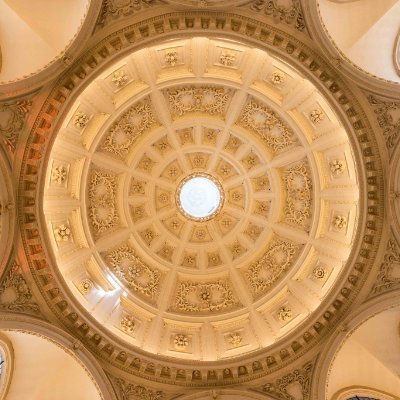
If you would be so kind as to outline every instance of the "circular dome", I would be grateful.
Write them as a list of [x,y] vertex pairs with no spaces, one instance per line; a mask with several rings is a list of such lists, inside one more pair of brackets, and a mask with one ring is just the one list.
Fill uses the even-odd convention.
[[43,209],[53,252],[60,272],[75,297],[90,314],[112,334],[145,351],[181,359],[214,360],[234,357],[267,347],[284,337],[313,313],[333,287],[351,252],[358,216],[359,191],[353,154],[346,132],[327,102],[311,83],[280,60],[262,51],[232,42],[195,38],[190,40],[174,41],[138,51],[115,64],[93,81],[73,104],[58,133],[48,162]]

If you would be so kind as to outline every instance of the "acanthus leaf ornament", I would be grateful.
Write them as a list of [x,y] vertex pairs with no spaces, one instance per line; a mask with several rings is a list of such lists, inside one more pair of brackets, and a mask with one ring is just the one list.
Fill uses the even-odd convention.
[[156,122],[150,103],[147,101],[142,101],[128,109],[110,128],[102,145],[101,144],[101,149],[107,152],[122,158],[127,155],[132,145],[133,145],[140,135],[153,126]]
[[147,388],[141,385],[137,385],[132,383],[128,383],[124,380],[120,378],[116,378],[118,379],[114,379],[115,384],[119,390],[121,396],[121,400],[132,400],[136,399],[145,400],[163,400],[166,396],[164,392]]
[[293,166],[285,170],[283,179],[285,184],[287,193],[285,211],[286,220],[291,223],[302,226],[306,228],[308,227],[308,223],[311,216],[312,190],[312,181],[310,175],[308,163],[304,161]]
[[179,282],[177,287],[174,308],[178,311],[200,313],[210,311],[218,311],[235,307],[238,303],[235,297],[228,281],[222,279],[217,281],[205,283],[206,282],[185,281]]
[[389,290],[400,286],[400,248],[393,234],[392,234],[387,244],[386,248],[386,252],[377,277],[377,280],[372,290],[372,295],[376,295],[383,291]]
[[272,16],[275,20],[289,24],[294,24],[297,29],[302,32],[305,28],[303,13],[301,7],[300,0],[290,0],[286,6],[280,5],[278,0],[254,0],[250,6],[251,10],[259,12],[262,11],[267,15]]
[[278,379],[273,383],[267,383],[262,386],[261,391],[279,400],[296,400],[297,397],[292,396],[288,390],[290,385],[298,384],[302,395],[302,400],[310,400],[310,395],[311,377],[313,366],[311,362],[304,364],[303,367],[296,369],[292,372]]
[[[39,305],[35,302],[33,302],[33,296],[26,280],[20,270],[20,265],[14,262],[0,284],[0,310],[15,312],[32,312],[36,314],[40,312]],[[9,301],[5,301],[2,299],[2,295],[9,287],[13,290],[15,295],[13,300]]]
[[285,240],[276,237],[268,247],[263,256],[257,261],[252,263],[244,273],[254,294],[258,295],[271,287],[274,282],[278,280],[281,275],[291,266],[294,257],[299,248],[299,246]]
[[184,88],[168,89],[167,93],[167,97],[170,105],[171,111],[173,115],[181,116],[189,112],[201,112],[208,113],[212,115],[217,114],[224,115],[226,107],[231,95],[230,91],[224,88],[214,87],[182,87]]
[[89,215],[92,226],[96,234],[99,235],[111,229],[116,226],[119,220],[116,203],[117,178],[114,174],[97,170],[93,170],[90,177],[89,184]]
[[293,132],[279,119],[275,112],[265,106],[260,104],[254,100],[251,100],[244,108],[240,118],[240,122],[244,127],[249,128],[259,134],[262,139],[271,149],[275,153],[281,152],[293,146],[296,142]]
[[133,249],[128,245],[124,244],[118,248],[108,253],[107,258],[109,264],[112,268],[116,276],[123,280],[132,289],[136,292],[152,299],[153,299],[158,295],[161,277],[161,272],[149,266],[140,260]]

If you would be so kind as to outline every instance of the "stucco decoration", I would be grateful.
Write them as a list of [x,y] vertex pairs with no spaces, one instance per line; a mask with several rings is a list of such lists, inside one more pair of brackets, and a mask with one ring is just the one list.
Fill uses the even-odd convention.
[[273,17],[276,21],[283,22],[287,24],[292,24],[298,30],[302,32],[306,29],[302,10],[300,0],[292,0],[288,1],[276,0],[254,0],[251,5],[251,10],[259,12],[262,12],[266,15]]
[[40,312],[39,305],[34,300],[31,290],[28,285],[20,270],[20,266],[15,262],[9,269],[4,278],[0,284],[0,297],[1,301],[0,306],[1,310],[26,313],[32,313],[36,314]]
[[[366,277],[374,259],[373,249],[379,241],[382,227],[382,195],[381,164],[372,130],[350,86],[341,79],[324,59],[299,40],[273,26],[237,14],[209,13],[206,20],[201,12],[191,11],[151,17],[118,31],[87,53],[66,78],[60,78],[39,116],[29,139],[22,167],[20,193],[27,201],[20,205],[23,241],[30,268],[45,299],[60,321],[107,364],[137,376],[182,386],[227,385],[262,377],[286,366],[326,337],[355,298]],[[158,220],[148,227],[150,208],[156,203],[143,194],[159,179],[165,183],[163,192],[150,196],[162,205],[175,198],[171,194],[173,175],[179,173],[178,165],[168,165],[168,156],[173,163],[176,150],[184,151],[184,146],[213,155],[227,151],[226,159],[248,179],[263,166],[274,172],[289,162],[308,162],[312,181],[310,229],[308,233],[287,223],[280,207],[287,198],[275,186],[284,187],[281,173],[272,173],[243,185],[241,176],[232,188],[231,199],[236,202],[231,212],[243,209],[242,203],[252,216],[244,241],[228,241],[223,261],[235,260],[231,269],[226,270],[217,253],[212,251],[201,259],[201,270],[195,270],[196,254],[186,253],[175,275],[170,274],[174,260],[176,237],[166,226],[179,227],[179,222]],[[232,288],[242,306],[230,310],[226,322],[208,321],[205,338],[217,337],[204,342],[216,347],[209,349],[201,346],[203,315],[197,314],[183,325],[175,325],[184,315],[173,320],[152,314],[153,306],[126,288],[107,266],[103,254],[122,243],[141,243],[143,262],[154,263],[169,276],[164,282],[160,298],[164,299],[162,312],[168,315],[177,276],[203,281],[204,276],[243,282],[240,265],[248,251],[255,251],[254,241],[263,240],[275,230],[276,235],[303,246],[295,263],[273,289],[256,299],[245,285]],[[123,57],[118,65],[112,65],[113,56],[123,50],[126,56],[140,41],[188,32],[194,26],[201,26],[204,32],[232,38],[249,37],[261,49],[270,49],[282,55],[284,63],[272,56],[260,69],[264,74],[251,89],[251,95],[275,112],[294,132],[299,141],[292,149],[276,154],[269,150],[257,134],[236,123],[242,107],[250,99],[243,95],[241,78],[253,85],[256,73],[245,46],[230,42],[220,44],[236,56],[231,65],[221,64],[222,49],[217,47],[210,58],[200,51],[187,51],[176,42],[170,41],[152,49],[151,62],[142,64],[148,50],[143,50],[129,69],[125,67]],[[149,80],[155,90],[150,102],[156,106],[159,123],[141,136],[148,151],[138,159],[139,147],[135,142],[126,156],[118,158],[104,153],[98,133],[105,132],[130,106],[149,97]],[[116,228],[95,238],[90,230],[85,191],[87,178],[91,166],[114,173],[117,178],[118,214],[121,218]],[[192,110],[182,117],[172,118],[165,89],[203,85],[228,88],[235,94],[234,108],[223,117]],[[90,274],[100,298],[107,291],[111,296],[96,299],[107,316],[118,302],[115,315],[99,328],[95,306],[90,316],[76,307],[72,297],[85,274]],[[51,126],[56,117],[60,124],[57,141],[63,133],[79,140],[81,147],[63,147],[69,153],[66,158],[55,152],[40,159],[37,143],[48,143]],[[50,194],[56,187],[72,201],[61,216],[58,202],[46,198],[46,218],[51,221],[49,233],[38,232],[37,190]],[[247,344],[255,342],[244,310],[249,306],[274,328],[275,339],[261,344],[258,351]],[[352,204],[349,208],[340,201],[320,219],[320,182],[328,193],[343,193],[334,189],[345,178]],[[108,95],[91,97],[95,102],[86,103],[80,88],[89,87],[91,77],[96,75]],[[323,94],[315,104],[304,103],[304,98],[286,95],[291,91],[309,98],[308,79],[317,82]],[[71,226],[73,241],[56,242],[52,229],[56,223]],[[320,289],[316,300],[302,295],[306,292],[291,277],[297,270],[302,284],[309,280]],[[252,203],[246,200],[267,189],[269,181],[272,195],[282,195],[278,202],[269,206],[265,199]],[[134,331],[128,335],[119,329],[122,315],[134,313]],[[80,130],[72,122],[76,110],[91,116],[88,125]],[[51,179],[51,169],[64,164],[68,174],[61,184]],[[129,74],[126,86],[118,88],[111,79],[118,68]],[[187,349],[177,354],[173,340],[178,333],[189,337]],[[309,118],[309,112],[320,106],[328,117],[315,126]],[[182,163],[204,167],[207,158],[189,154],[189,159],[180,157]],[[282,306],[292,309],[292,319],[286,323],[278,319],[277,313]],[[331,171],[330,164],[333,160],[345,160],[344,173],[337,175]],[[48,252],[27,242],[31,237],[47,238]],[[312,321],[297,325],[308,312],[295,300],[298,296],[307,301],[306,309],[311,309]],[[242,134],[257,141],[258,145],[252,153],[250,146],[238,147]],[[31,162],[48,173],[39,188]],[[208,237],[205,229],[189,230],[186,236],[189,240]],[[308,238],[315,233],[317,224],[323,237],[313,237],[317,253],[310,253]],[[63,282],[54,271],[55,259],[49,253],[61,255],[56,264],[62,273],[70,269]],[[169,65],[164,56],[174,46],[177,53],[175,66]],[[333,224],[335,215],[344,216],[349,223],[341,230]],[[301,84],[289,66],[291,60],[302,68]],[[236,347],[228,340],[235,331],[242,335],[243,341]],[[220,362],[205,361],[194,364],[192,360],[200,358],[203,351]],[[352,258],[333,262],[339,248]],[[179,368],[170,368],[171,358],[165,361],[163,355],[179,358]],[[221,165],[219,180],[229,173],[229,165]],[[321,280],[313,272],[318,265],[326,272]],[[169,81],[174,69],[186,79]],[[278,85],[271,78],[278,69],[283,77]],[[159,176],[164,162],[172,176]],[[338,278],[342,267],[346,270],[347,281]],[[224,128],[232,126],[233,140],[225,150],[231,129]],[[361,145],[368,150],[352,152],[351,148]],[[261,221],[265,223],[264,232],[257,238]],[[276,302],[268,303],[277,293],[283,294]],[[162,337],[150,336],[145,332],[163,333]],[[340,147],[337,138],[343,137],[345,148]],[[224,224],[214,226],[216,231],[226,229]],[[368,212],[358,214],[357,204]],[[75,260],[83,261],[74,272]],[[171,149],[161,139],[166,135]],[[238,229],[231,229],[232,235],[243,232]],[[281,290],[290,281],[290,291]],[[81,304],[90,303],[91,298],[85,297]],[[367,177],[369,195],[364,193]],[[343,117],[339,122],[335,117],[336,112]],[[127,181],[127,175],[135,175],[135,179]],[[125,200],[133,192],[131,204]],[[297,108],[293,115],[285,111]],[[327,256],[319,259],[319,250]],[[190,121],[200,121],[194,128]],[[359,188],[364,194],[358,200]],[[51,103],[52,115],[47,113]],[[268,162],[261,161],[266,154]],[[37,276],[46,276],[46,282]],[[192,81],[193,72],[198,78]]]
[[398,244],[393,234],[392,234],[387,244],[386,250],[382,264],[381,264],[379,273],[377,277],[377,280],[372,290],[372,295],[376,295],[381,292],[391,290],[396,288],[400,286],[400,249]]
[[[53,248],[61,272],[72,289],[80,284],[82,271],[95,282],[90,301],[78,296],[84,307],[92,307],[89,302],[112,297],[116,303],[105,320],[101,309],[90,313],[105,326],[133,346],[177,358],[215,360],[221,357],[232,357],[266,347],[309,316],[325,297],[347,259],[351,247],[358,214],[358,187],[352,150],[343,127],[321,95],[311,84],[306,85],[298,73],[267,53],[222,41],[197,38],[190,40],[169,42],[128,56],[122,63],[135,66],[130,72],[137,80],[115,86],[115,67],[105,71],[93,84],[106,87],[104,96],[113,96],[114,111],[108,114],[100,108],[106,97],[97,96],[98,111],[91,111],[84,92],[76,102],[71,117],[64,120],[50,156],[44,196],[47,226],[52,226]],[[207,179],[217,187],[219,204],[209,216],[193,217],[184,208],[180,194],[187,182],[197,177]],[[128,335],[116,322],[125,313],[131,314],[135,325]],[[190,333],[190,344],[184,349],[171,344],[171,336]],[[188,190],[192,205],[203,201],[203,193]],[[343,173],[332,172],[331,163],[342,160]],[[286,77],[280,86],[270,77],[278,71]],[[326,267],[323,277],[315,279],[316,266]],[[232,343],[229,336],[240,331],[241,341]],[[346,195],[340,202],[333,193],[339,188]],[[328,246],[331,240],[338,243],[334,253]],[[291,99],[292,90],[297,90],[297,101]],[[167,328],[163,330],[155,328],[161,321]],[[172,64],[170,55],[172,47],[176,55]],[[223,57],[228,53],[233,56],[228,63]],[[146,329],[154,332],[150,338],[145,336]],[[214,74],[211,83],[206,69]],[[147,74],[151,64],[153,74]],[[65,207],[56,206],[61,200]],[[66,151],[67,142],[72,151]]]
[[29,111],[32,104],[30,100],[20,100],[9,103],[0,103],[0,134],[3,141],[12,152],[14,152],[16,147],[19,136],[24,127],[25,123],[26,115]]
[[383,134],[389,151],[393,150],[397,142],[398,138],[400,134],[400,103],[395,101],[388,101],[377,97],[373,95],[369,95],[368,100],[373,108],[376,115],[377,121],[379,125],[383,130]]
[[267,383],[262,387],[262,391],[275,399],[280,400],[282,399],[287,400],[294,400],[299,399],[306,400],[310,399],[311,377],[313,367],[312,363],[306,363],[303,367],[296,369],[292,372],[278,379],[272,383]]

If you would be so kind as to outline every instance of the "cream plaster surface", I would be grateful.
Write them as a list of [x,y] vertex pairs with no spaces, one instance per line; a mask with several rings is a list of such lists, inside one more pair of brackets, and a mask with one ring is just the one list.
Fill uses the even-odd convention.
[[328,386],[327,398],[331,399],[336,392],[349,386],[362,386],[372,388],[398,396],[400,396],[400,357],[399,350],[400,346],[399,325],[399,308],[395,308],[384,312],[370,319],[354,332],[339,351],[337,356],[332,365],[332,371],[329,379]]
[[388,80],[399,81],[400,79],[394,68],[393,60],[394,42],[399,29],[400,7],[400,0],[387,0],[381,1],[369,0],[357,1],[346,3],[338,3],[327,0],[321,0],[318,3],[323,21],[330,36],[342,52],[353,62],[370,73]]
[[15,357],[14,362],[15,362],[14,373],[7,398],[7,400],[20,400],[24,399],[35,400],[68,400],[72,399],[77,400],[96,400],[101,398],[87,373],[83,369],[66,351],[45,339],[30,334],[10,331],[4,333],[12,342]]
[[77,32],[83,20],[89,1],[85,0],[59,0],[55,1],[39,0],[32,1],[16,0],[0,0],[0,40],[3,62],[0,74],[0,83],[20,79],[36,72],[51,62],[62,53]]

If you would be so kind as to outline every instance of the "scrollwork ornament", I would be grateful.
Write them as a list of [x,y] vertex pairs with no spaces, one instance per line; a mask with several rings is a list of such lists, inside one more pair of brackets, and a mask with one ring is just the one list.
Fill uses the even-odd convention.
[[399,246],[393,235],[388,242],[385,253],[383,262],[380,267],[376,282],[372,290],[372,295],[377,294],[383,291],[392,289],[392,288],[400,286],[400,278],[397,277],[400,276],[400,251]]
[[128,109],[111,127],[101,147],[102,150],[122,158],[127,155],[131,147],[141,134],[153,126],[156,122],[150,103],[147,101],[143,101]]
[[183,87],[185,88],[172,89],[168,90],[167,93],[168,99],[172,113],[175,115],[181,116],[189,112],[204,112],[212,115],[217,114],[224,114],[230,96],[230,92],[224,88],[212,87]]
[[262,139],[271,149],[275,153],[281,152],[287,149],[296,143],[296,140],[293,133],[278,117],[271,109],[254,101],[250,101],[244,108],[240,117],[240,121],[245,128],[250,128],[254,131],[259,134]]
[[127,245],[123,245],[108,254],[107,258],[110,265],[118,277],[123,279],[128,285],[131,288],[135,291],[147,297],[154,298],[158,294],[161,277],[161,273],[141,261],[132,248]]
[[288,391],[289,385],[297,383],[301,386],[302,400],[306,400],[310,399],[311,374],[313,367],[311,362],[305,364],[302,368],[296,369],[292,372],[278,379],[273,383],[268,383],[264,385],[261,389],[261,391],[279,400],[297,400]]
[[174,306],[177,310],[185,312],[193,312],[198,313],[211,311],[219,311],[231,308],[237,305],[237,301],[227,280],[217,280],[219,281],[206,283],[201,282],[185,281],[178,284]]
[[284,22],[289,25],[294,24],[295,28],[300,31],[303,32],[305,29],[304,19],[301,7],[300,0],[291,0],[287,6],[279,5],[279,0],[257,0],[252,2],[251,7],[250,5],[251,10],[258,12],[263,12],[267,15],[272,16],[276,21]]
[[93,229],[97,235],[101,234],[114,227],[115,227],[119,219],[116,207],[116,199],[117,179],[116,175],[106,172],[95,170],[93,170],[89,181],[89,214]]
[[312,188],[312,183],[309,171],[308,165],[306,162],[302,162],[292,167],[287,169],[284,174],[284,178],[287,194],[285,209],[286,221],[305,227],[306,227],[311,216]]
[[275,239],[269,246],[265,253],[260,259],[250,265],[245,274],[246,277],[254,294],[258,294],[263,292],[267,289],[272,286],[273,283],[277,281],[282,274],[290,267],[295,255],[299,248],[299,246],[284,240],[279,239]]
[[122,379],[118,378],[119,379],[115,379],[115,384],[119,391],[121,396],[121,400],[133,400],[137,399],[144,400],[161,400],[166,397],[164,392],[147,388],[141,385],[137,385],[129,383]]
[[0,113],[2,117],[0,124],[0,133],[3,138],[3,140],[10,150],[14,153],[20,132],[23,130],[25,123],[25,118],[31,107],[32,101],[23,100],[10,103],[6,103],[0,104]]
[[400,110],[400,102],[389,101],[385,101],[380,99],[373,95],[369,95],[368,100],[371,105],[374,109],[377,119],[379,126],[383,129],[383,133],[388,149],[392,150],[397,142],[400,133],[400,117],[396,119],[391,113]]
[[0,284],[0,298],[7,289],[12,288],[15,294],[15,297],[12,301],[8,302],[2,300],[0,303],[0,308],[1,310],[17,312],[28,312],[39,313],[40,311],[39,306],[36,302],[32,302],[33,297],[30,289],[23,275],[19,272],[20,266],[15,262],[11,267],[8,273]]

